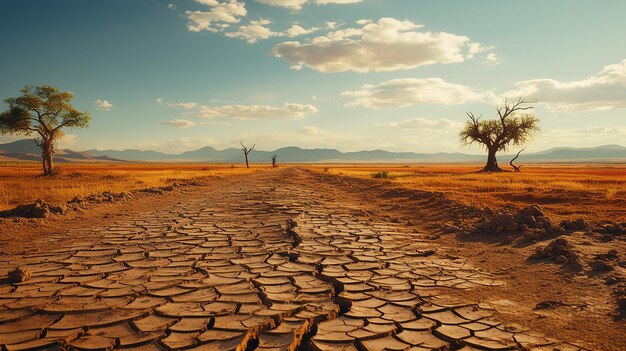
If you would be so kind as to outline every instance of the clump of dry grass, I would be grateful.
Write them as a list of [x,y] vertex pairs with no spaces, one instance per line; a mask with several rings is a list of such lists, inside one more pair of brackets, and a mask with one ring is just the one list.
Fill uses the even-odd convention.
[[42,177],[39,165],[34,163],[29,163],[0,165],[0,210],[8,209],[24,203],[31,203],[38,199],[51,203],[60,203],[65,202],[77,196],[81,197],[106,192],[121,192],[150,187],[158,187],[176,182],[213,176],[237,176],[256,172],[264,168],[254,167],[249,169],[230,167],[230,165],[192,165],[158,164],[80,164],[64,165],[60,167],[60,174],[54,177]]

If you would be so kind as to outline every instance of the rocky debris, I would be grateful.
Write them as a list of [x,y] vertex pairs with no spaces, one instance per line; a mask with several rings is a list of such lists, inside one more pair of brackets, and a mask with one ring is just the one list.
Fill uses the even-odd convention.
[[76,205],[96,204],[107,203],[120,201],[132,198],[132,196],[124,192],[117,193],[109,192],[102,192],[104,193],[91,195],[83,198],[75,197],[67,203],[70,205],[78,204]]
[[[105,203],[112,203],[126,200],[134,198],[133,194],[144,193],[159,195],[172,191],[176,188],[182,185],[175,182],[170,185],[156,188],[146,188],[132,191],[129,193],[124,192],[116,193],[107,191],[100,194],[95,194],[84,197],[75,197],[65,204],[57,205],[46,204],[43,200],[36,200],[33,204],[20,205],[12,209],[0,212],[0,217],[9,218],[47,218],[52,215],[60,215],[65,214],[70,210],[75,210],[88,207],[92,205],[97,205]],[[202,184],[195,182],[183,183],[187,185],[193,186]]]
[[20,205],[12,209],[0,212],[0,217],[4,217],[7,218],[12,217],[35,218],[46,218],[53,214],[65,214],[67,210],[67,206],[63,205],[54,205],[46,204],[43,200],[39,199],[32,204]]
[[621,222],[621,223],[610,221],[604,221],[597,227],[593,230],[600,233],[619,236],[626,235],[626,222]]
[[590,227],[586,220],[585,219],[581,217],[573,221],[571,220],[563,220],[559,225],[559,227],[563,228],[565,230],[569,231],[588,230]]
[[8,282],[11,283],[18,283],[23,282],[31,278],[31,273],[29,270],[18,267],[8,273]]
[[516,216],[508,213],[498,213],[489,219],[485,219],[476,229],[475,232],[484,232],[493,233],[497,235],[505,233],[510,235],[517,233],[521,233],[526,240],[531,241],[536,241],[544,239],[550,235],[557,236],[565,233],[563,229],[552,224],[551,219],[545,216],[543,211],[539,205],[532,205],[522,209]]
[[570,307],[583,308],[587,307],[587,304],[567,303],[566,303],[562,301],[548,300],[544,300],[546,301],[541,301],[535,305],[534,309],[536,310],[549,309],[557,307]]
[[546,246],[537,246],[535,253],[530,257],[534,259],[548,259],[561,264],[567,265],[574,269],[579,270],[583,268],[579,254],[575,251],[570,243],[565,238],[559,238],[552,241]]
[[590,261],[589,265],[592,270],[597,273],[604,273],[609,272],[614,270],[614,266],[617,262],[619,258],[617,251],[613,249],[603,254],[597,254],[592,261]]

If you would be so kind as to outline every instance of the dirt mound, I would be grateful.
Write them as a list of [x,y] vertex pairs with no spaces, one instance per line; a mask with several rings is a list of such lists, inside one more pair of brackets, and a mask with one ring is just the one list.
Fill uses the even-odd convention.
[[475,231],[481,233],[506,234],[510,235],[518,233],[523,235],[526,240],[532,241],[536,241],[544,239],[550,236],[556,236],[564,234],[565,230],[560,226],[555,226],[549,218],[545,216],[543,211],[539,205],[532,205],[524,208],[515,215],[507,213],[499,213],[479,224]]
[[531,257],[531,259],[547,259],[562,264],[567,265],[576,270],[582,270],[582,263],[579,254],[574,249],[572,245],[564,238],[560,238],[552,241],[546,246],[541,246],[537,247],[535,252]]
[[12,217],[35,218],[46,218],[52,215],[59,214],[63,214],[67,212],[67,206],[63,205],[53,205],[47,204],[42,200],[40,199],[31,204],[20,205],[12,209],[0,212],[0,217],[8,218]]

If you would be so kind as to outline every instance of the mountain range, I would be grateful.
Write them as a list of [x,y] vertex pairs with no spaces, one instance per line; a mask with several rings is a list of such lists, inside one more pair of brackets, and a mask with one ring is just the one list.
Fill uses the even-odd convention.
[[[432,153],[394,152],[379,150],[348,152],[341,152],[335,149],[305,149],[292,146],[270,151],[253,150],[249,156],[251,162],[270,162],[272,155],[277,154],[279,162],[413,162],[434,163],[457,162],[482,162],[486,159],[484,154],[446,153],[442,152]],[[157,151],[132,149],[122,150],[97,150],[75,151],[64,149],[55,151],[55,161],[60,162],[128,162],[132,161],[153,162],[218,162],[222,163],[241,162],[244,158],[241,150],[237,148],[231,148],[220,150],[208,146],[196,150],[175,154],[162,153]],[[522,154],[519,162],[626,162],[626,147],[618,145],[604,145],[596,147],[584,148],[558,147],[534,153]],[[40,151],[34,141],[29,139],[25,139],[0,145],[0,160],[40,160]],[[501,154],[498,158],[502,161],[509,161],[514,156]]]

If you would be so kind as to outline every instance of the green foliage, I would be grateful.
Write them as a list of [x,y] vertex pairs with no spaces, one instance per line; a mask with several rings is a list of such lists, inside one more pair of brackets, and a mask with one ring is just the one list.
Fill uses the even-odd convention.
[[87,127],[90,121],[90,115],[86,112],[79,112],[71,103],[74,94],[67,92],[61,92],[59,89],[45,85],[36,87],[26,86],[21,90],[22,95],[15,98],[8,98],[3,101],[10,107],[7,111],[0,113],[0,134],[19,134],[29,136],[34,133],[38,134],[37,143],[42,150],[42,163],[45,175],[54,175],[52,156],[54,152],[54,142],[63,136],[63,128],[82,128]]
[[54,141],[63,135],[62,128],[67,127],[83,128],[88,126],[91,116],[86,112],[80,112],[70,104],[74,94],[67,92],[61,92],[59,89],[46,85],[36,87],[27,86],[21,89],[22,96],[14,98],[8,98],[3,101],[10,107],[7,111],[0,113],[0,134],[14,134],[31,135],[36,132],[43,140]]
[[388,171],[380,171],[373,174],[372,175],[373,178],[378,179],[387,179],[391,178]]
[[519,111],[529,110],[532,106],[523,107],[524,100],[520,99],[517,103],[510,105],[505,102],[505,105],[497,110],[499,118],[488,120],[482,120],[470,113],[468,113],[470,120],[466,122],[459,134],[462,143],[469,145],[477,143],[489,150],[504,151],[510,146],[517,146],[525,144],[534,134],[540,130],[539,125],[539,121],[533,114],[528,114],[518,115]]

